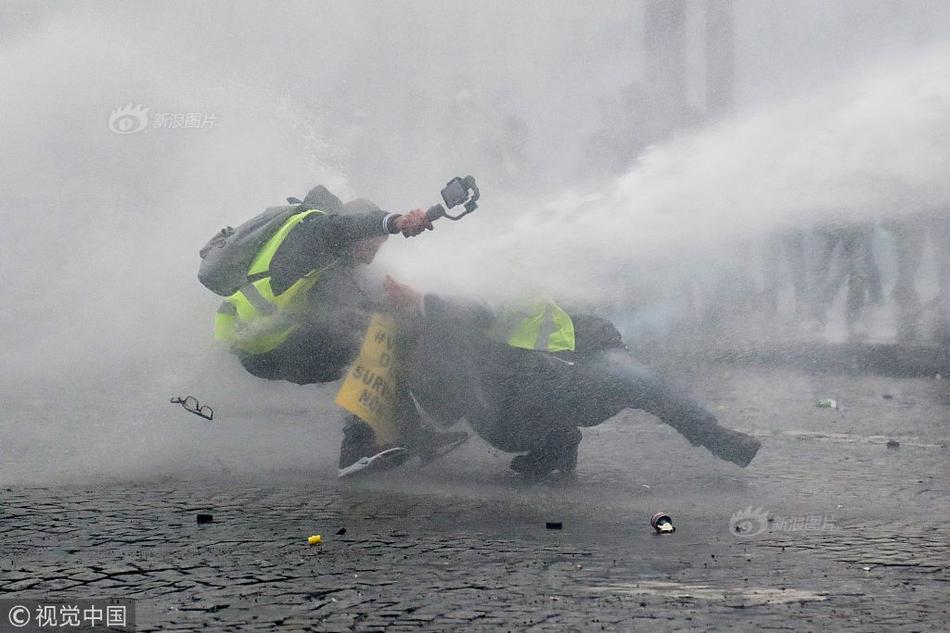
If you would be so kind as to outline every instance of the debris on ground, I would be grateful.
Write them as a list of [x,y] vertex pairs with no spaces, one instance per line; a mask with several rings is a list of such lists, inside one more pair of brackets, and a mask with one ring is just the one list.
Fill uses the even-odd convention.
[[838,404],[836,400],[828,398],[817,400],[815,407],[820,408],[838,409]]
[[651,518],[650,523],[657,533],[662,534],[669,534],[675,532],[675,528],[673,525],[671,517],[666,512],[656,512]]
[[882,397],[886,400],[891,400],[895,397],[891,394],[883,394]]
[[308,544],[313,545],[321,543],[322,539],[321,535],[313,535],[309,537],[308,536],[307,542],[308,540]]
[[213,514],[206,514],[198,513],[196,519],[198,524],[205,524],[213,522]]
[[335,534],[338,535],[345,535],[347,531],[345,527],[342,527],[338,530],[337,530]]
[[546,525],[546,529],[551,530],[561,530],[563,526],[561,522],[547,522]]
[[887,441],[886,446],[889,449],[895,449],[899,447],[900,446],[900,442],[892,439]]
[[171,397],[169,402],[173,404],[179,404],[187,411],[208,420],[213,420],[214,412],[210,406],[206,405],[201,405],[197,398],[190,395],[183,397]]

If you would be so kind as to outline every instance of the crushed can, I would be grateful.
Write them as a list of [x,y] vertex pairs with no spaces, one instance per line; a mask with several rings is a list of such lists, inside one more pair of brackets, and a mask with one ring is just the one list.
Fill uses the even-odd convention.
[[670,515],[664,512],[656,512],[651,519],[651,524],[658,534],[671,534],[675,532],[675,528],[673,525]]

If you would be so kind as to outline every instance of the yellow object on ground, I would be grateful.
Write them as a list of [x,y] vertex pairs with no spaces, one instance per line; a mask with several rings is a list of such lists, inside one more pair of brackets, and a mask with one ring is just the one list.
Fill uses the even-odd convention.
[[321,535],[313,535],[309,537],[308,538],[308,544],[312,545],[320,543],[322,539]]
[[375,313],[369,326],[359,355],[350,367],[335,399],[338,405],[359,417],[373,428],[378,446],[396,442],[397,436],[394,420],[396,385],[393,368],[395,353],[395,321],[388,315]]

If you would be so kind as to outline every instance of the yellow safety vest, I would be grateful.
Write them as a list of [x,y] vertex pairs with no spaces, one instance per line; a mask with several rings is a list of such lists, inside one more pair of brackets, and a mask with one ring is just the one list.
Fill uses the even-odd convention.
[[215,319],[215,339],[230,343],[234,349],[253,354],[260,354],[273,350],[285,341],[299,326],[297,316],[308,309],[307,293],[319,280],[324,272],[334,266],[335,262],[321,269],[314,269],[310,271],[279,295],[275,295],[272,289],[269,270],[272,258],[289,233],[307,216],[324,213],[315,209],[292,215],[264,245],[255,257],[248,272],[248,283],[225,300],[218,309]]
[[528,303],[501,311],[487,334],[492,338],[516,348],[551,352],[570,351],[575,350],[575,334],[573,322],[570,316],[551,299],[543,298],[532,303]]

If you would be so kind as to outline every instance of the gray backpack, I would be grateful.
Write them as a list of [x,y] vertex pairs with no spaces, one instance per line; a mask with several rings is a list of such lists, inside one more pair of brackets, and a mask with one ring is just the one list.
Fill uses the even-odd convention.
[[339,213],[343,206],[340,200],[323,186],[319,185],[310,190],[303,201],[296,198],[287,198],[289,205],[268,208],[260,214],[235,228],[228,226],[216,233],[199,252],[201,260],[198,276],[200,282],[215,293],[226,297],[232,295],[248,282],[247,276],[252,262],[262,246],[275,235],[282,225],[294,214],[311,209],[319,209],[329,213]]
[[292,216],[303,209],[302,205],[268,207],[265,211],[235,228],[228,226],[216,233],[199,252],[202,261],[199,268],[198,279],[207,288],[219,295],[230,296],[247,283],[247,275],[254,258],[265,243],[274,236],[283,224]]

